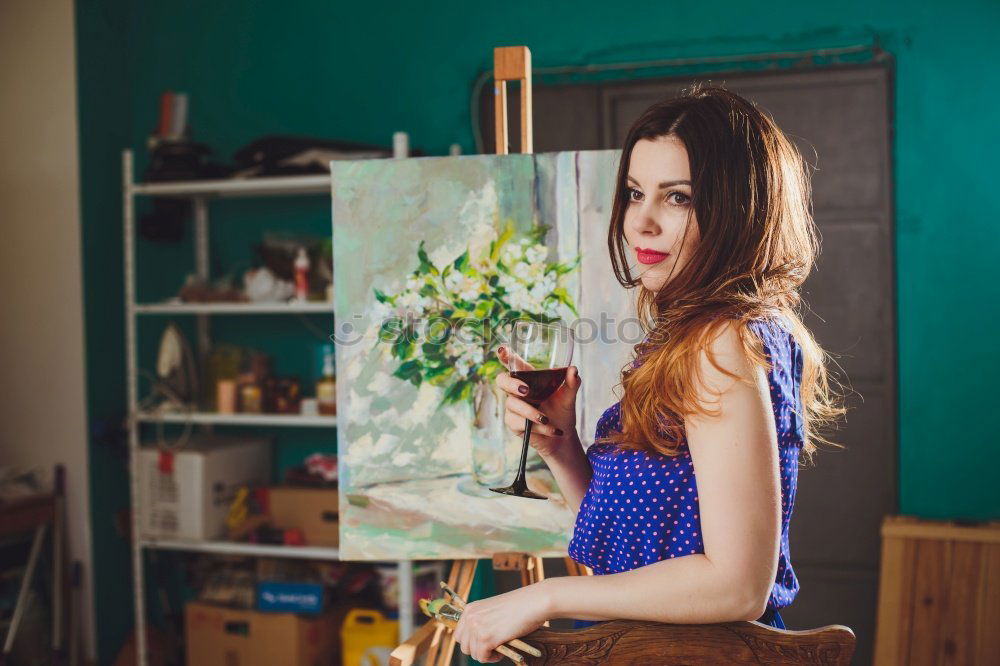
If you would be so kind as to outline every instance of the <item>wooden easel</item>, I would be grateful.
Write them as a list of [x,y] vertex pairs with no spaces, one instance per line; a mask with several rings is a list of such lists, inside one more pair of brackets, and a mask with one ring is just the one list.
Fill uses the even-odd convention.
[[[527,46],[495,47],[494,59],[496,154],[503,155],[508,154],[507,81],[520,81],[521,153],[528,154],[533,152],[531,69],[531,53]],[[394,663],[413,663],[418,655],[426,653],[426,666],[448,666],[451,662],[455,644],[451,629],[432,619],[393,652]],[[494,571],[520,571],[522,587],[544,580],[543,558],[526,553],[507,552],[494,554],[492,565]],[[462,599],[468,599],[477,566],[477,560],[457,560],[453,563],[447,583]],[[564,557],[569,575],[591,575],[593,571],[568,557]]]
[[508,155],[507,81],[520,81],[521,121],[521,152],[525,154],[533,154],[532,100],[531,54],[527,46],[515,46],[494,48],[494,74],[496,155]]

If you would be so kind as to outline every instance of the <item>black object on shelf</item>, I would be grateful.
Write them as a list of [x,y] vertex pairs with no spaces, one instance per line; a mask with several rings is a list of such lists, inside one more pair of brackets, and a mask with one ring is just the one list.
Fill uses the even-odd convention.
[[139,232],[144,239],[155,242],[176,242],[181,240],[184,235],[185,223],[192,218],[193,209],[191,200],[167,198],[154,198],[152,205],[152,209],[142,214],[139,221]]
[[[308,137],[281,135],[267,135],[254,140],[234,153],[237,171],[234,175],[238,177],[255,177],[288,175],[329,174],[328,161],[339,159],[360,159],[393,157],[391,149],[381,146],[341,140],[332,140]],[[419,151],[414,151],[413,155],[420,155]]]
[[184,140],[161,140],[154,146],[150,163],[144,173],[144,180],[148,182],[177,181],[222,178],[229,176],[232,171],[230,167],[209,161],[212,150],[205,144]]

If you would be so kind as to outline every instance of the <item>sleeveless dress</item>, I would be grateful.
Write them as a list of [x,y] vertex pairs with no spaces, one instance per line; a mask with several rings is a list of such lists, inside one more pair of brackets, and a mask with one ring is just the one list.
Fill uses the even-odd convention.
[[[593,469],[592,479],[580,507],[568,553],[575,560],[590,567],[598,575],[627,571],[665,559],[704,552],[701,530],[698,492],[692,459],[686,441],[681,442],[677,456],[622,450],[613,444],[595,443],[586,452]],[[765,613],[758,621],[784,629],[778,609],[788,606],[797,594],[799,585],[790,561],[788,530],[795,497],[799,456],[803,442],[803,426],[799,416],[802,412],[799,388],[802,372],[802,350],[792,335],[788,319],[780,317],[750,321],[749,327],[761,340],[772,367],[768,375],[778,441],[781,485],[781,536],[777,572]],[[620,431],[620,402],[604,411],[597,425],[595,439],[606,436],[611,428]],[[577,628],[596,623],[578,620]]]

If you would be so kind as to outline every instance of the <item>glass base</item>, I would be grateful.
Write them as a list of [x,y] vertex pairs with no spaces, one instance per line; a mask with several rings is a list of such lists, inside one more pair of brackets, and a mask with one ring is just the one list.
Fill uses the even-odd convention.
[[497,498],[500,496],[490,491],[488,487],[480,485],[471,475],[463,475],[457,483],[457,489],[464,494],[475,497],[484,498]]
[[509,486],[504,488],[491,488],[490,490],[494,493],[533,499],[548,500],[548,497],[534,492],[526,488],[520,488],[512,486]]

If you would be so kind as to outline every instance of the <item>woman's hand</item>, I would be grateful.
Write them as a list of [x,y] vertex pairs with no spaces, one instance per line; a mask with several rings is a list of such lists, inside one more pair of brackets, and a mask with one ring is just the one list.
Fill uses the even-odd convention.
[[493,649],[513,639],[523,637],[543,625],[547,619],[547,600],[544,593],[544,581],[496,596],[467,604],[454,631],[454,637],[462,652],[483,663],[497,662],[504,658]]
[[[536,408],[522,398],[527,392],[527,384],[514,378],[506,371],[496,378],[497,386],[508,394],[505,403],[505,424],[512,433],[523,437],[526,418],[533,422],[530,444],[544,458],[554,455],[569,445],[580,446],[576,428],[576,399],[581,383],[577,367],[570,366],[564,383],[545,401]],[[500,361],[509,368],[514,356],[504,345],[496,350]]]

